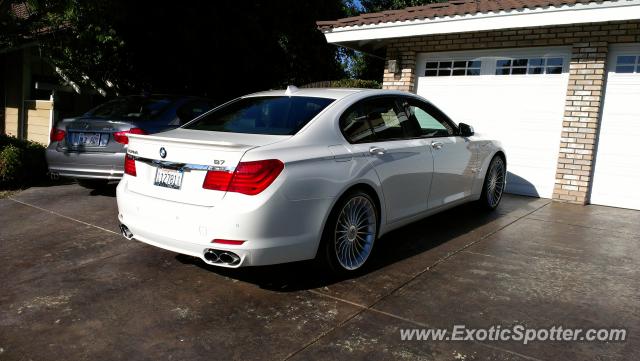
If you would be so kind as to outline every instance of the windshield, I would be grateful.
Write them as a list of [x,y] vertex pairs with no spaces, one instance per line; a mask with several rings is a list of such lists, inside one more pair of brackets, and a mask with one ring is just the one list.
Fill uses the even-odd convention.
[[168,97],[152,97],[132,96],[115,99],[98,106],[86,114],[93,117],[99,117],[117,119],[127,119],[146,120],[155,118],[161,114],[174,100]]
[[273,96],[269,97],[252,97],[239,99],[212,111],[191,123],[185,125],[184,128],[190,129],[227,132],[274,135],[292,135],[296,133],[325,108],[334,101],[334,99],[307,97]]

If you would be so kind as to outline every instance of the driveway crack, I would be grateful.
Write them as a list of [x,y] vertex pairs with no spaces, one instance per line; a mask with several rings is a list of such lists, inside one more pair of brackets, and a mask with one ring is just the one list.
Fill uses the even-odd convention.
[[88,226],[107,232],[118,235],[120,235],[120,233],[90,223],[71,217],[65,215],[57,212],[40,207],[26,202],[21,201],[11,197],[6,198],[9,199],[17,203],[51,214],[82,224]]

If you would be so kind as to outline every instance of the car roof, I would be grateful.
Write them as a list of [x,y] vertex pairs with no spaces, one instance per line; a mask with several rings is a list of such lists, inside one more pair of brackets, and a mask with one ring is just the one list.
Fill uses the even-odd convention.
[[316,97],[336,99],[340,99],[356,93],[372,95],[379,95],[406,94],[408,93],[399,91],[376,89],[352,88],[298,88],[290,87],[290,90],[272,90],[254,93],[246,96],[247,97],[270,96],[295,96]]

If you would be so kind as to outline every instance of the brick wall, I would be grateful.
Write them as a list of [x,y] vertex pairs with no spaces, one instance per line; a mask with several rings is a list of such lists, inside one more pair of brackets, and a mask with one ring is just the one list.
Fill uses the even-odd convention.
[[606,79],[606,65],[608,49],[605,42],[585,42],[573,44],[567,93],[554,191],[554,199],[584,204],[588,202],[589,189],[591,182],[597,133]]
[[595,23],[565,26],[528,28],[453,34],[447,34],[395,39],[387,46],[387,61],[392,60],[400,61],[400,72],[392,73],[385,69],[383,79],[383,88],[415,92],[416,83],[416,57],[418,53],[428,52],[550,46],[570,46],[572,50],[569,79],[555,184],[553,198],[558,200],[584,204],[589,202],[588,197],[593,176],[593,165],[605,85],[608,48],[611,44],[640,42],[640,21]]

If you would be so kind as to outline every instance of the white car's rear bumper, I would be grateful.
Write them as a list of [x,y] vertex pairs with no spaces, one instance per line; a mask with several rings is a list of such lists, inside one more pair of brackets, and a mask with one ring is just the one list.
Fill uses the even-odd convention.
[[[117,187],[117,197],[120,223],[126,226],[136,240],[175,252],[201,258],[207,263],[227,267],[236,267],[275,264],[310,259],[315,257],[322,231],[324,221],[333,199],[318,199],[298,201],[290,201],[277,192],[254,202],[241,201],[236,197],[250,197],[237,194],[227,194],[224,199],[212,207],[200,206],[168,201],[147,196],[128,190],[126,177]],[[204,253],[210,249],[232,252],[240,257],[240,262],[236,264],[213,263],[204,258]],[[214,239],[237,240],[246,241],[241,245],[234,245],[211,243]]]

